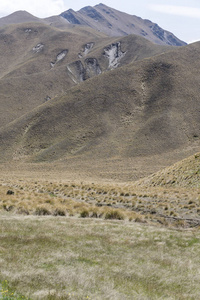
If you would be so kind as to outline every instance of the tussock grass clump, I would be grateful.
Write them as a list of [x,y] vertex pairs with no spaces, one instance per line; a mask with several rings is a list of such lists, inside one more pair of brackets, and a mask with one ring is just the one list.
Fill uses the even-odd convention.
[[64,209],[62,208],[56,208],[54,212],[53,213],[54,216],[66,216],[66,213]]
[[106,220],[109,219],[124,220],[124,214],[118,210],[111,210],[107,212],[106,211],[105,218]]
[[40,206],[42,207],[37,207],[35,211],[35,215],[42,216],[51,215],[51,213],[46,207]]
[[84,209],[82,212],[81,210],[80,217],[83,218],[89,217],[89,211]]

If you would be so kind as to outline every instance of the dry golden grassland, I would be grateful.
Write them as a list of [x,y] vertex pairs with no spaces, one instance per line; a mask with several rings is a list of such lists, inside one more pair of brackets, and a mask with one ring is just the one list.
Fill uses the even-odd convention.
[[[38,182],[20,182],[17,184],[7,184],[3,183],[0,187],[0,209],[10,212],[10,211],[21,214],[30,215],[28,214],[39,215],[70,216],[83,217],[88,217],[112,219],[112,218],[119,219],[123,219],[127,218],[131,220],[137,218],[138,214],[130,209],[128,211],[124,205],[127,201],[122,196],[114,197],[115,191],[110,191],[109,187],[105,188],[92,184],[73,184],[75,183],[62,184],[50,182]],[[132,202],[129,203],[132,207]]]
[[85,217],[109,219],[115,219],[149,223],[154,223],[166,226],[185,227],[195,227],[200,225],[200,189],[196,188],[156,187],[149,187],[135,183],[120,183],[66,182],[43,181],[41,180],[35,181],[27,179],[6,181],[1,178],[0,185],[0,210],[10,212],[27,215],[43,215]]

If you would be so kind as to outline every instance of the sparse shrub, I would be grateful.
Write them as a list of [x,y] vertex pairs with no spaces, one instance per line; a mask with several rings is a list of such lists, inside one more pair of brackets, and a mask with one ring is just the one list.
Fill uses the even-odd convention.
[[54,212],[53,215],[56,216],[65,216],[66,215],[65,211],[61,208],[57,208]]
[[35,211],[35,214],[40,216],[47,215],[51,215],[50,211],[45,207],[37,207]]
[[7,193],[7,195],[14,195],[14,191],[10,190],[8,190]]
[[83,218],[89,217],[89,211],[85,209],[80,213],[80,217]]
[[117,210],[110,210],[112,211],[108,211],[105,215],[105,219],[113,219],[122,220],[124,219],[124,215],[120,212]]

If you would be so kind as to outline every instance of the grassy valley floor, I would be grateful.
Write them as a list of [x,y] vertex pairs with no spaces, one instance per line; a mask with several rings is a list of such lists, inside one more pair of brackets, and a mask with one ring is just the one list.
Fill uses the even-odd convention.
[[93,299],[132,300],[178,299],[182,300],[199,299],[200,289],[199,285],[200,243],[200,191],[199,187],[177,186],[147,186],[142,180],[138,182],[88,181],[71,180],[66,178],[55,176],[49,173],[45,176],[21,175],[9,172],[0,176],[0,283],[5,294],[4,300],[29,299],[33,300],[40,299]]
[[0,280],[7,280],[10,286],[18,292],[32,299],[182,299],[198,299],[200,291],[199,284],[200,244],[200,233],[197,229],[189,230],[178,230],[122,221],[115,221],[96,219],[84,219],[73,217],[58,217],[48,216],[44,217],[34,216],[23,216],[2,212],[0,216]]
[[76,217],[84,217],[107,219],[114,219],[123,220],[131,222],[137,222],[160,225],[168,227],[185,228],[200,227],[200,190],[198,187],[154,186],[145,185],[143,181],[122,183],[117,182],[85,181],[50,180],[45,180],[41,178],[34,179],[22,177],[20,178],[10,176],[10,178],[0,177],[0,211],[11,212],[15,214],[30,215],[47,216],[51,215],[55,216]]

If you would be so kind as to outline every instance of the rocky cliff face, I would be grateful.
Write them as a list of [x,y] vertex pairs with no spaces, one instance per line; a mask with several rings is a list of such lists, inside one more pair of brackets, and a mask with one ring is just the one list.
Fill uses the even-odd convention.
[[76,61],[71,63],[67,65],[67,68],[68,74],[75,84],[86,80],[94,76],[101,74],[101,69],[97,59],[95,58],[88,58],[83,62],[81,62],[81,60]]
[[144,37],[149,40],[153,42],[161,45],[182,46],[186,44],[171,33],[163,29],[156,24],[148,20],[144,20],[141,18],[124,13],[111,8],[103,4],[100,4],[93,7],[89,6],[83,8],[77,12],[73,11],[71,9],[62,13],[61,16],[67,20],[68,22],[72,24],[88,26],[94,29],[102,32],[110,36],[123,36],[131,34],[136,34]]
[[118,67],[119,65],[120,60],[124,57],[126,53],[121,51],[121,43],[119,42],[115,43],[112,43],[114,44],[110,45],[104,49],[104,53],[105,57],[107,57],[109,61],[109,65],[108,68],[110,69],[114,69]]

